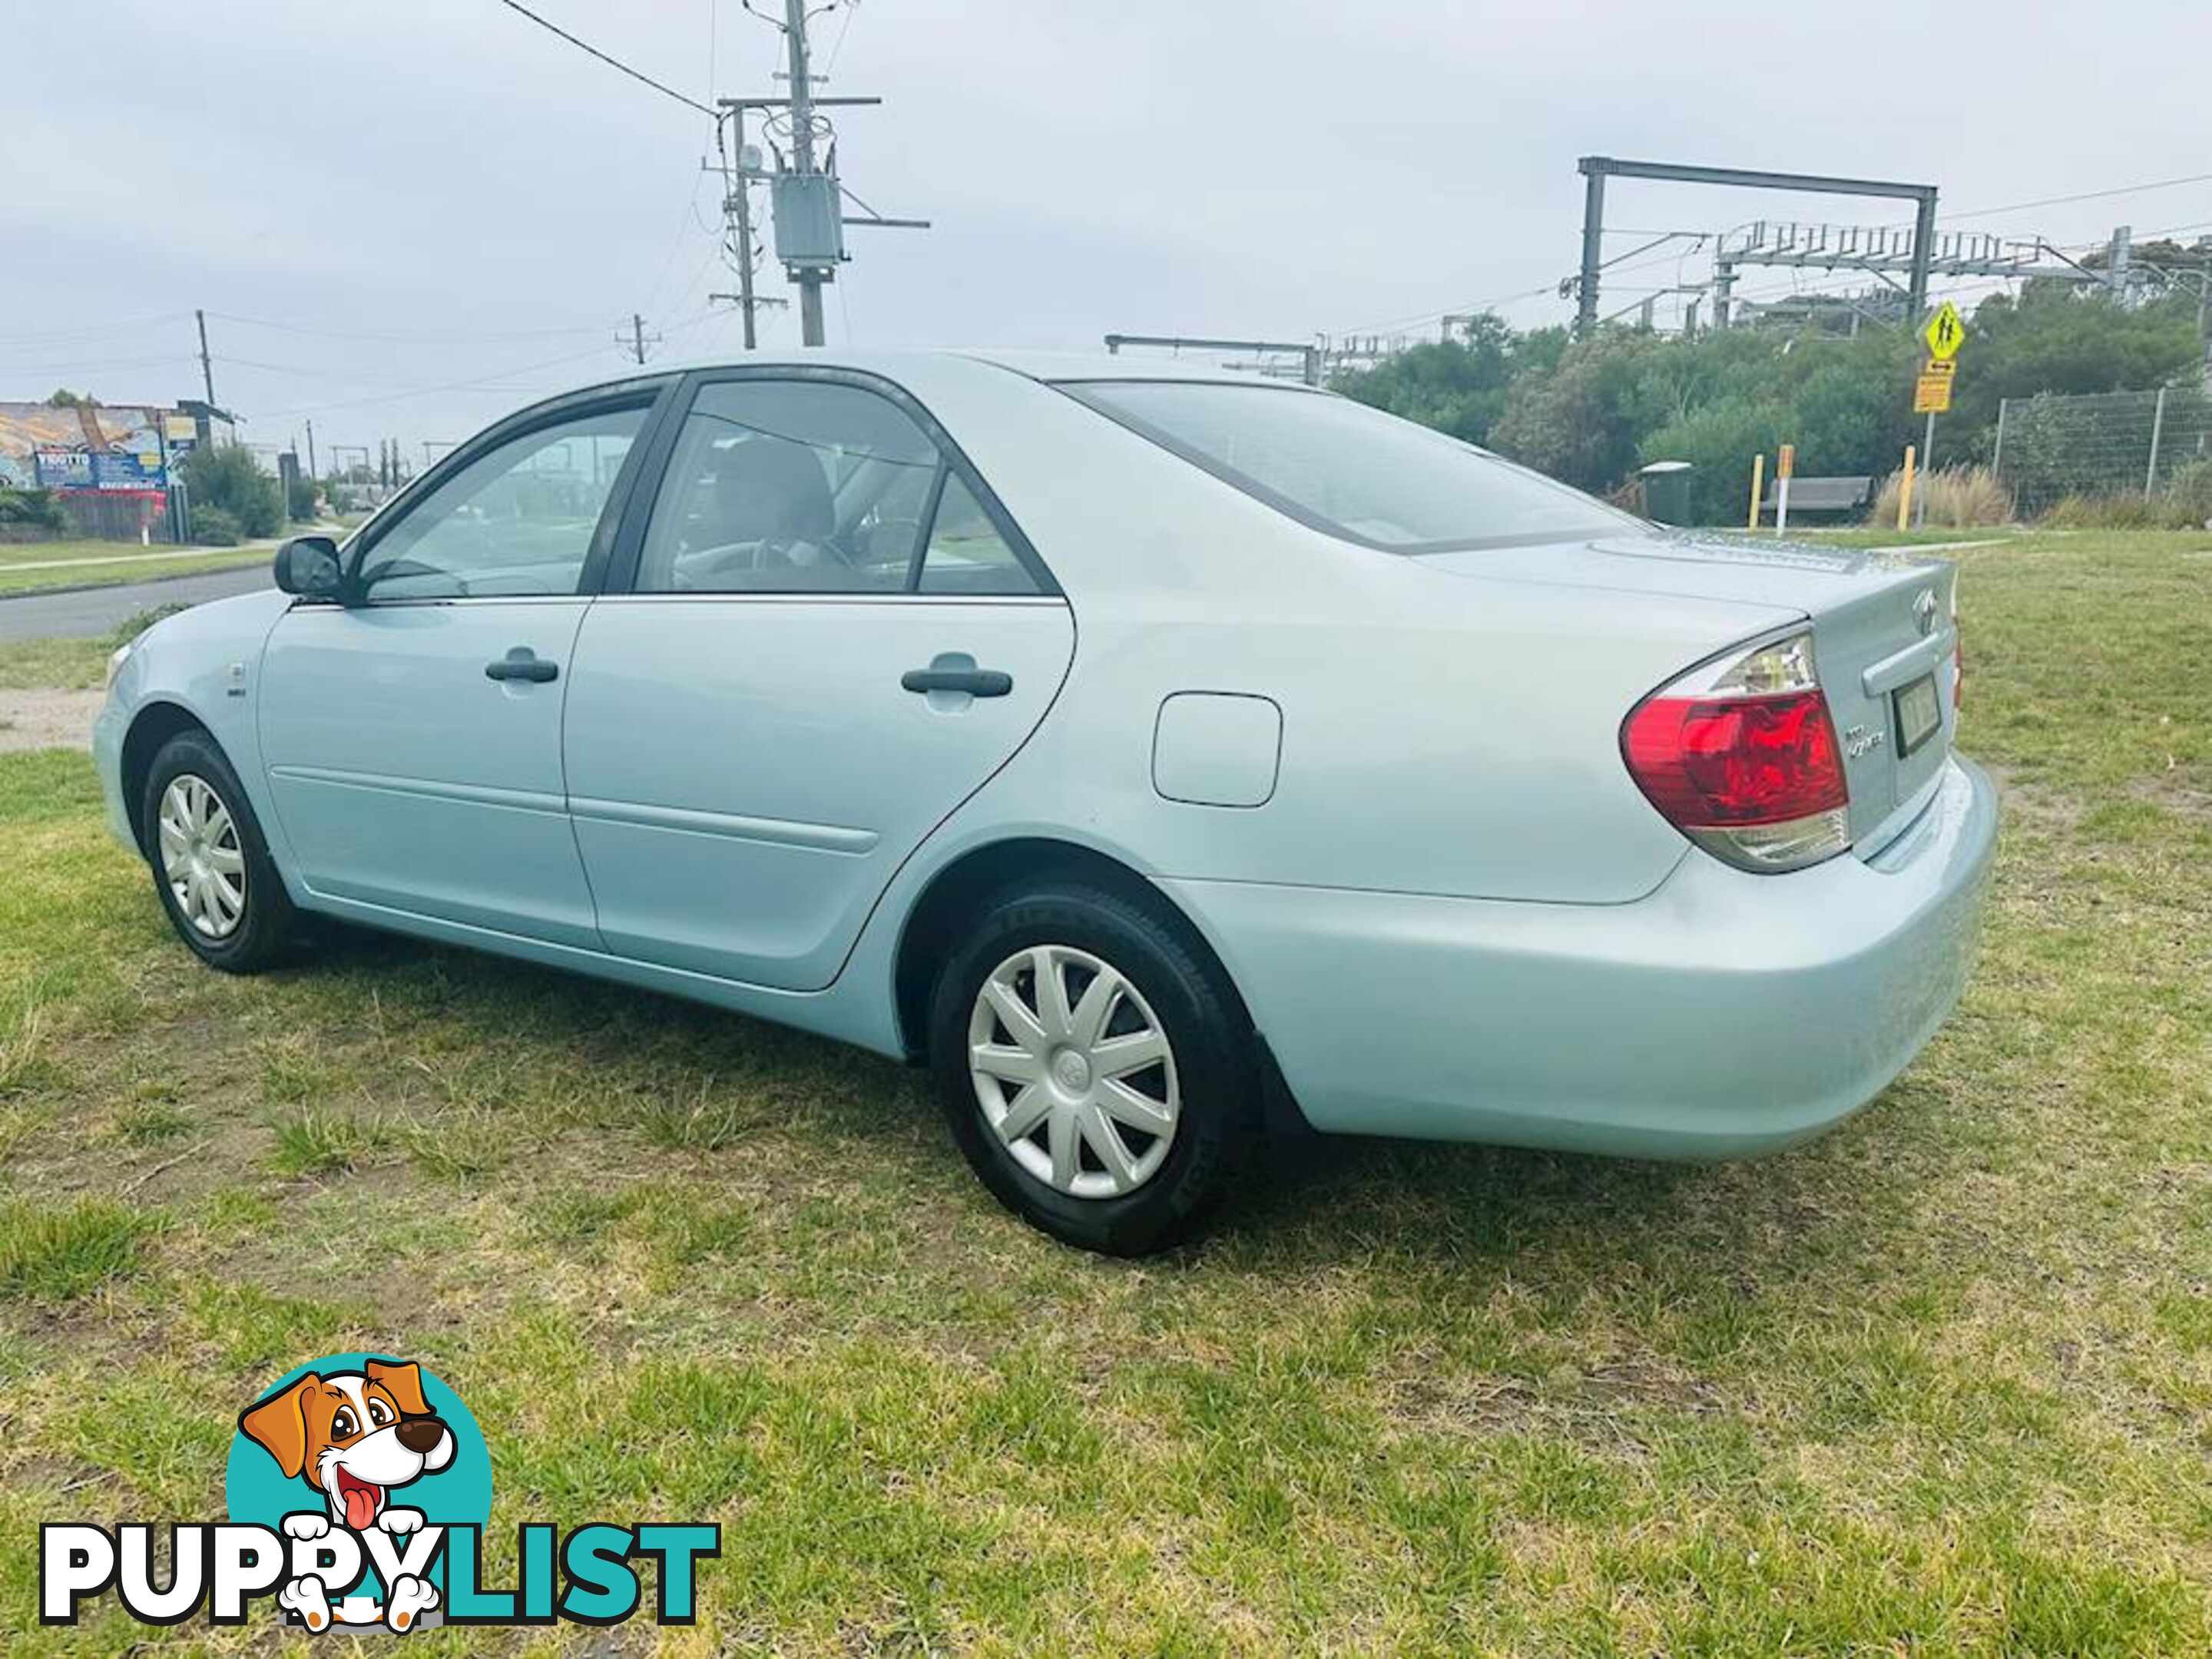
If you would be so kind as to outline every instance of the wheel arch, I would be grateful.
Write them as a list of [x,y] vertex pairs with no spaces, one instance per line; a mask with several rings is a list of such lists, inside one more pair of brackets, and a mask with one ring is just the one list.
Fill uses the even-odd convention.
[[1047,836],[1024,836],[994,841],[967,850],[935,873],[909,909],[899,935],[893,974],[895,1011],[900,1042],[910,1060],[927,1053],[929,1004],[938,966],[956,941],[963,923],[994,893],[1018,882],[1071,878],[1088,880],[1159,915],[1218,971],[1249,1026],[1251,1018],[1232,975],[1202,931],[1170,895],[1133,867],[1112,855],[1076,842]]
[[145,789],[155,757],[171,738],[185,731],[198,731],[217,742],[204,721],[180,703],[159,699],[148,702],[134,714],[123,742],[119,759],[119,781],[134,839],[143,854],[148,852],[143,809]]

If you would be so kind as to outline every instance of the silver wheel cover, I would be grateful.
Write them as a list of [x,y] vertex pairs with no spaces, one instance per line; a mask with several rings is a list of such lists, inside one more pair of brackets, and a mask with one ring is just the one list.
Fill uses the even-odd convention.
[[1066,945],[1041,945],[1009,956],[985,979],[974,1001],[968,1034],[971,1079],[987,1125],[1026,1171],[1056,1190],[1080,1199],[1125,1196],[1156,1176],[1173,1144],[1180,1114],[1179,1078],[1165,1030],[1145,1000],[1121,973],[1095,955]]
[[234,934],[244,918],[246,901],[246,877],[242,847],[235,823],[226,804],[205,779],[186,772],[173,778],[162,793],[157,812],[157,851],[164,878],[179,912],[198,935],[218,942]]

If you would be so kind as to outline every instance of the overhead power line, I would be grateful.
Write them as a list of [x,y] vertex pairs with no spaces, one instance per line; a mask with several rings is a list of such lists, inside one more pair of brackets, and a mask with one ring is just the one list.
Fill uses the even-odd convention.
[[263,419],[277,420],[308,414],[397,402],[416,397],[462,390],[507,391],[519,389],[502,385],[516,377],[601,356],[606,348],[598,347],[475,377],[414,387],[379,395],[291,407],[262,413]]
[[1942,215],[1942,222],[1996,216],[2002,214],[2144,192],[2212,181],[2212,173],[2153,181]]
[[499,0],[500,3],[621,73],[699,113],[715,118],[717,112],[714,108],[689,96],[599,49],[514,0]]
[[551,338],[600,334],[609,325],[602,322],[586,325],[507,330],[429,331],[401,331],[320,327],[210,310],[206,315],[238,325],[312,337],[398,343],[417,342],[424,343],[462,344],[490,340]]

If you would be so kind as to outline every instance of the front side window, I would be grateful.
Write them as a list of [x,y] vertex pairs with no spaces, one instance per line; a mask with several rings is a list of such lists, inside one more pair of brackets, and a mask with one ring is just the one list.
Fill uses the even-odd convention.
[[356,579],[370,601],[575,594],[602,514],[624,459],[647,418],[648,408],[639,406],[577,416],[526,433],[490,450],[440,483],[368,548]]
[[745,380],[711,383],[701,390],[679,432],[644,538],[635,586],[639,592],[897,592],[906,591],[941,459],[935,446],[917,423],[887,398],[854,386],[822,380]]
[[1320,530],[1393,552],[1409,553],[1578,539],[1643,531],[1642,522],[1551,479],[1447,435],[1343,398],[1277,386],[1163,380],[1070,383],[1061,388],[1087,404],[1298,520]]

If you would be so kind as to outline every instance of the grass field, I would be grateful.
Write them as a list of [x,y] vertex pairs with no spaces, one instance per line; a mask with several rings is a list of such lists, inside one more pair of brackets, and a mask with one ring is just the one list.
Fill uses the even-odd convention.
[[0,544],[0,595],[64,587],[110,586],[160,577],[178,576],[266,562],[272,556],[268,544],[217,549],[141,548],[135,543],[72,540],[28,544]]
[[[425,1634],[408,1649],[879,1652],[2184,1655],[2212,1647],[2212,537],[2078,535],[1966,551],[1965,746],[1999,769],[2008,811],[1979,975],[1952,1024],[1872,1109],[1822,1143],[1757,1165],[1692,1170],[1468,1148],[1350,1145],[1266,1189],[1203,1249],[1138,1266],[1092,1260],[1047,1243],[994,1208],[957,1158],[914,1074],[804,1037],[678,1004],[436,948],[349,936],[294,972],[244,982],[198,969],[169,936],[143,872],[106,839],[82,755],[0,757],[0,813],[12,866],[0,905],[0,1644],[12,1653],[270,1648],[269,1614],[237,1631],[143,1629],[106,1613],[76,1631],[38,1629],[32,1585],[41,1519],[218,1517],[233,1415],[281,1371],[316,1354],[366,1347],[421,1358],[459,1389],[486,1431],[495,1467],[494,1583],[512,1559],[512,1522],[719,1518],[725,1534],[696,1629]],[[1790,1032],[1746,1032],[1788,1064]]]

